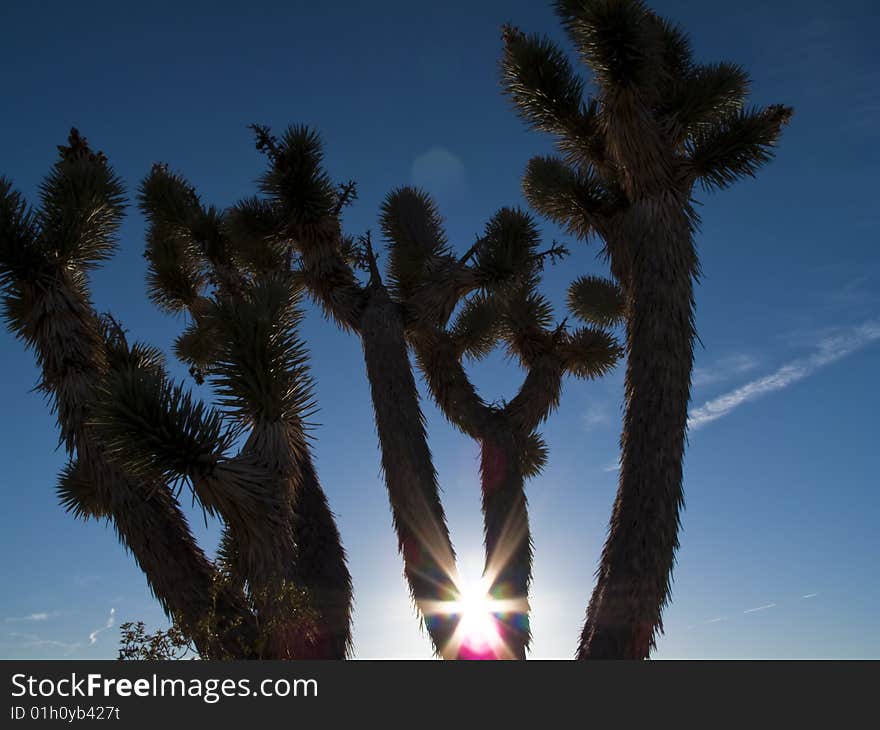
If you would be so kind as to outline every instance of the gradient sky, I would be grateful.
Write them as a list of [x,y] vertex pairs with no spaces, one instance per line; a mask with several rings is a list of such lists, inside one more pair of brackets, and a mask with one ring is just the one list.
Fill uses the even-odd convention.
[[[753,72],[755,105],[784,101],[797,109],[774,163],[754,179],[700,200],[702,281],[697,293],[698,354],[685,484],[687,503],[673,594],[656,657],[880,657],[878,546],[877,414],[880,409],[880,280],[878,180],[880,58],[875,44],[879,13],[872,1],[704,2],[654,0],[652,6],[690,31],[699,61],[735,60]],[[322,131],[333,176],[360,184],[360,198],[345,218],[348,231],[377,230],[377,204],[393,186],[415,182],[438,196],[451,238],[464,251],[498,206],[523,204],[519,180],[529,156],[549,150],[549,140],[525,129],[498,91],[499,26],[505,21],[564,40],[548,3],[536,1],[342,2],[54,3],[5,1],[0,10],[0,90],[4,102],[0,168],[31,200],[72,124],[107,154],[131,192],[155,161],[166,161],[190,178],[206,201],[224,206],[251,192],[262,165],[245,125],[307,123]],[[74,521],[55,503],[54,486],[63,461],[53,419],[34,386],[38,376],[32,356],[6,331],[0,334],[0,390],[5,416],[0,424],[0,586],[0,658],[115,657],[119,622],[141,619],[154,628],[166,623],[136,566],[104,523]],[[358,657],[429,657],[430,650],[409,603],[387,502],[359,341],[335,328],[310,306],[305,325],[320,408],[314,442],[317,463],[348,552],[355,585],[355,649]],[[543,430],[552,452],[545,473],[528,484],[536,556],[533,601],[534,657],[570,657],[574,651],[615,492],[623,368],[598,383],[567,381],[561,407]],[[467,571],[479,570],[482,559],[477,446],[452,428],[426,397],[423,404],[455,545]],[[156,311],[144,295],[143,218],[131,209],[116,257],[92,278],[98,309],[112,311],[138,339],[167,348],[183,324]],[[570,242],[573,256],[547,273],[544,291],[561,304],[566,283],[581,273],[604,271],[595,250],[544,225],[546,238]],[[513,394],[522,374],[499,354],[471,370],[488,401]],[[219,530],[198,515],[192,526],[211,551]]]

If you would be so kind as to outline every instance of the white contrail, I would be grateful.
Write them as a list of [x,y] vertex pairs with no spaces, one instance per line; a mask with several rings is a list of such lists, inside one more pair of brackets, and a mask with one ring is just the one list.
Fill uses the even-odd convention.
[[766,610],[774,607],[778,604],[775,603],[772,603],[749,609],[743,611],[744,614],[749,614],[755,612]]
[[99,634],[107,630],[113,626],[115,614],[115,607],[112,607],[108,618],[104,626],[95,630],[89,634],[89,643],[93,645],[96,643]]
[[[749,614],[766,610],[776,607],[777,603],[776,602],[744,610],[741,614]],[[711,619],[702,621],[702,625],[708,625],[720,623],[728,620],[728,616],[721,616]],[[800,600],[809,599],[816,597],[820,594],[817,593],[811,593],[800,596]],[[686,627],[686,631],[690,631],[696,627],[696,625],[691,625]]]
[[845,357],[880,339],[880,320],[872,320],[841,334],[825,338],[818,343],[817,350],[808,357],[802,358],[785,365],[769,375],[750,382],[730,392],[709,401],[691,411],[688,421],[689,430],[696,430],[728,414],[739,406],[769,393],[783,389],[811,375],[820,369]]

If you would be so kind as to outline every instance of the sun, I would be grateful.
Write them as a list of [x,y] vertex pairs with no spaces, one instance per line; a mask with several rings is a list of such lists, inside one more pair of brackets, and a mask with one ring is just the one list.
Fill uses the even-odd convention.
[[510,653],[506,646],[502,633],[502,620],[506,612],[519,608],[510,601],[495,599],[491,594],[492,581],[488,575],[484,574],[474,580],[465,574],[459,574],[454,579],[456,594],[452,599],[423,605],[426,614],[449,617],[457,620],[456,627],[450,640],[442,652],[447,658],[464,659],[500,659],[509,658]]
[[511,632],[522,631],[523,617],[528,615],[528,600],[522,596],[507,596],[503,582],[499,582],[500,569],[495,565],[489,565],[480,570],[475,562],[471,562],[472,571],[451,569],[448,575],[455,587],[454,595],[445,600],[423,601],[419,605],[426,618],[437,617],[452,620],[454,628],[449,639],[440,652],[442,657],[448,659],[481,659],[488,660],[516,658],[504,639]]
[[489,586],[484,577],[477,581],[469,582],[464,581],[459,585],[460,597],[455,603],[455,612],[460,616],[457,633],[459,641],[459,655],[463,658],[497,658],[504,647],[496,615],[498,608],[489,594]]

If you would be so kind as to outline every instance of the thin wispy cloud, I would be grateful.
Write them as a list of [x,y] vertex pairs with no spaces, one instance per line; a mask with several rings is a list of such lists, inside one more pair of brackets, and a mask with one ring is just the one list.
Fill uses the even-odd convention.
[[44,638],[32,633],[11,632],[6,635],[14,641],[10,642],[4,642],[3,646],[9,648],[18,650],[27,649],[58,649],[64,652],[65,657],[69,655],[73,652],[82,647],[82,643],[78,642],[66,642]]
[[109,616],[107,620],[103,626],[93,631],[89,635],[89,642],[92,646],[95,644],[99,635],[113,626],[115,617],[115,608],[111,608]]
[[772,603],[764,605],[748,609],[743,611],[744,614],[748,614],[762,611],[770,609],[776,607],[777,603]]
[[692,375],[692,383],[695,388],[727,381],[735,377],[740,376],[757,368],[760,362],[755,356],[745,353],[741,353],[725,357],[709,366],[695,368]]
[[811,355],[790,362],[769,375],[752,381],[734,390],[707,402],[690,412],[688,425],[691,430],[696,430],[727,415],[740,406],[770,393],[784,389],[795,383],[808,377],[819,370],[852,354],[880,339],[880,320],[872,320],[842,333],[826,337],[820,341]]
[[53,611],[35,612],[27,615],[15,617],[8,617],[4,619],[5,622],[10,623],[33,622],[43,622],[47,621],[51,618],[57,617],[63,615],[63,611]]
[[604,404],[589,404],[582,417],[582,422],[585,430],[591,430],[606,423],[610,420],[609,410]]
[[9,623],[16,622],[32,622],[47,621],[50,615],[46,612],[40,612],[34,613],[25,616],[17,617],[8,617],[4,620]]

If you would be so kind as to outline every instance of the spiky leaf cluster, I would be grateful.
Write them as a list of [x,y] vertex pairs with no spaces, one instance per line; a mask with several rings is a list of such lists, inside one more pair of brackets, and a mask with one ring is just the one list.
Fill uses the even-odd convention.
[[0,286],[4,289],[18,281],[35,281],[46,267],[46,255],[37,245],[38,228],[34,213],[30,210],[21,194],[12,187],[12,182],[0,176]]
[[266,127],[253,125],[259,148],[266,153],[270,163],[268,168],[259,180],[260,191],[279,206],[278,214],[291,234],[301,236],[333,216],[339,202],[338,190],[324,170],[323,163],[324,152],[319,134],[313,129],[303,126],[289,126],[280,139],[273,138]]
[[103,383],[91,417],[90,424],[110,456],[124,465],[129,472],[144,477],[169,481],[209,471],[218,460],[234,444],[236,433],[225,421],[220,412],[209,408],[199,401],[181,384],[174,384],[156,372],[137,368],[124,368],[110,374]]
[[[470,288],[453,291],[457,312],[450,322],[417,316],[422,310],[418,307],[411,324],[414,346],[435,396],[449,419],[479,439],[479,423],[490,424],[492,407],[481,403],[462,368],[461,358],[482,359],[502,342],[527,371],[537,368],[545,375],[532,377],[529,389],[539,382],[546,382],[546,396],[540,399],[547,409],[537,420],[542,419],[558,400],[558,382],[564,372],[587,378],[596,377],[613,367],[622,353],[614,337],[597,326],[569,333],[563,327],[554,327],[553,307],[539,291],[543,261],[538,230],[532,217],[520,210],[502,209],[493,216],[470,253],[457,259],[451,254],[436,206],[425,192],[404,188],[389,194],[382,207],[381,225],[389,246],[392,272],[395,258],[405,251],[418,251],[418,267],[407,288],[397,286],[395,293],[403,306],[419,305],[427,288],[444,289],[449,278],[470,283]],[[606,299],[620,295],[615,284],[598,278],[592,281],[597,291],[589,297],[585,288],[572,310],[597,324],[617,324],[616,312]],[[523,463],[542,464],[542,459],[525,457]],[[473,271],[473,276],[455,275],[455,271]],[[475,410],[486,409],[482,416],[475,416]],[[462,396],[451,395],[463,387]],[[557,364],[547,369],[547,361]]]
[[499,298],[483,292],[477,292],[465,301],[450,328],[450,334],[459,353],[474,360],[480,360],[489,355],[496,346],[500,335],[500,318],[503,308]]
[[268,421],[304,421],[313,408],[310,377],[307,366],[308,355],[303,342],[296,334],[301,317],[297,295],[286,276],[277,275],[259,278],[239,297],[228,297],[215,300],[207,316],[219,338],[213,356],[211,375],[223,405],[245,421],[260,419]]
[[145,256],[148,262],[147,283],[149,297],[159,308],[169,312],[185,311],[196,303],[207,281],[203,252],[193,234],[193,229],[202,214],[202,207],[194,188],[180,176],[171,172],[165,165],[156,165],[140,185],[138,203],[148,222]]
[[85,473],[83,468],[78,461],[74,460],[67,463],[59,476],[59,481],[55,491],[60,505],[77,519],[100,518],[108,516],[105,510],[105,504],[97,490],[95,480]]
[[581,276],[569,286],[567,294],[567,302],[570,311],[582,321],[602,327],[614,326],[623,322],[625,311],[625,299],[619,286],[615,283],[601,277],[593,276]]
[[523,180],[523,193],[530,206],[539,213],[580,238],[587,238],[602,231],[606,221],[614,212],[619,202],[619,196],[611,187],[603,183],[592,166],[570,166],[561,159],[553,157],[536,157],[529,161]]
[[238,259],[255,274],[267,274],[283,270],[287,264],[287,258],[290,248],[282,234],[282,224],[279,218],[277,207],[267,200],[255,196],[239,201],[226,212],[225,220],[226,232],[235,250]]
[[[599,92],[595,99],[574,96],[585,87],[562,50],[547,39],[506,28],[501,81],[517,112],[531,126],[554,135],[562,158],[537,158],[530,163],[523,184],[527,199],[535,209],[582,238],[595,233],[607,239],[607,226],[631,204],[633,196],[652,187],[645,181],[662,179],[689,192],[691,183],[699,181],[708,189],[724,187],[745,175],[751,175],[771,158],[781,129],[792,113],[788,107],[772,106],[762,110],[743,111],[751,82],[742,67],[728,63],[696,64],[687,36],[678,28],[649,10],[640,0],[558,0],[556,10]],[[647,139],[655,146],[667,145],[668,153],[649,159]]]
[[430,196],[423,190],[405,187],[391,192],[384,201],[380,209],[380,217],[383,233],[389,244],[388,274],[392,290],[401,299],[409,298],[425,281],[433,265],[448,258],[450,251],[440,214]]
[[477,246],[474,258],[474,266],[481,286],[488,289],[509,287],[518,279],[528,286],[529,279],[535,275],[540,260],[537,256],[540,236],[535,220],[527,213],[518,209],[502,208],[488,222]]
[[596,0],[585,2],[581,0],[557,0],[555,7],[564,27],[575,43],[580,56],[593,72],[595,81],[602,87],[616,92],[632,88],[651,89],[666,70],[658,61],[663,59],[664,28],[660,27],[655,17],[640,0]]
[[93,268],[109,258],[115,250],[115,235],[121,222],[124,209],[124,193],[121,181],[109,167],[105,156],[90,149],[85,139],[74,129],[70,134],[67,146],[59,146],[60,155],[51,172],[42,182],[39,190],[41,205],[37,218],[43,247],[68,266],[84,271]]

